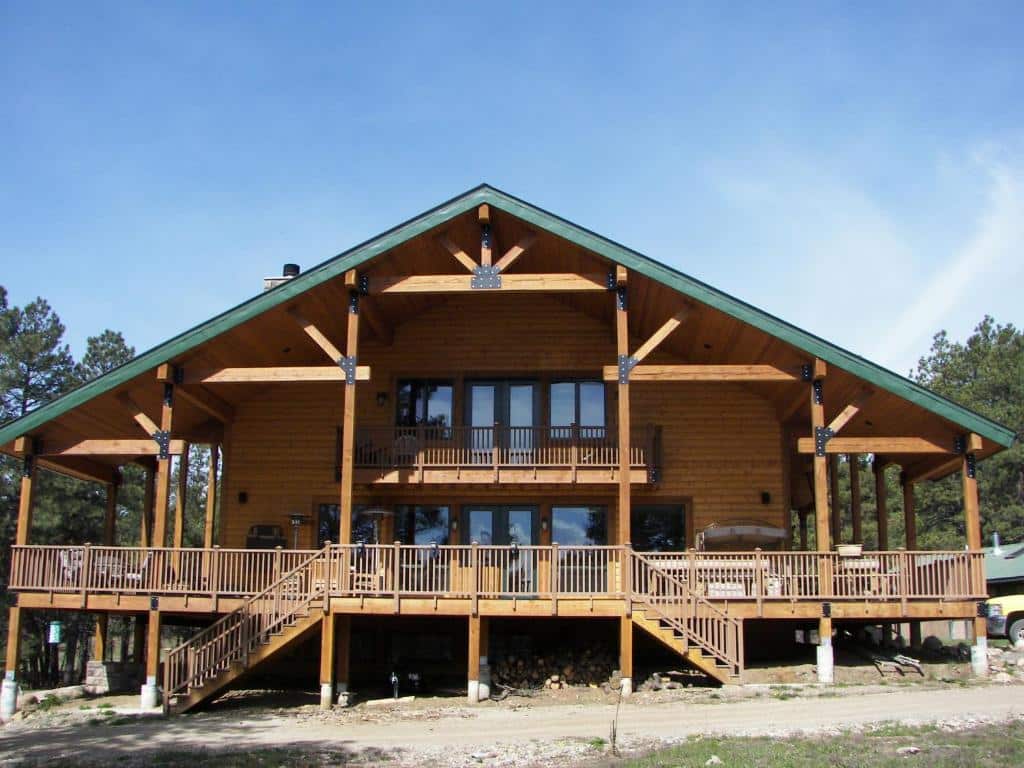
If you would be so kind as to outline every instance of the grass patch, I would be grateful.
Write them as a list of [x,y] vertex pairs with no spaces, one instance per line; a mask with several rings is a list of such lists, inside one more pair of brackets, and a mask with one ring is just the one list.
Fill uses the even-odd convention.
[[38,702],[37,707],[38,711],[42,712],[46,712],[55,708],[62,703],[61,699],[52,693],[46,695],[43,699]]
[[607,745],[607,741],[603,738],[599,737],[591,738],[587,743],[592,749],[599,750],[604,750]]
[[[703,766],[715,754],[725,766],[753,766],[771,768],[890,768],[897,766],[918,765],[929,768],[963,768],[980,765],[1024,765],[1024,720],[1009,723],[982,727],[958,732],[944,731],[933,725],[915,728],[889,722],[867,732],[808,738],[706,738],[690,740],[684,744],[623,762],[628,768],[685,768]],[[899,749],[913,746],[921,750],[915,754],[902,754]]]

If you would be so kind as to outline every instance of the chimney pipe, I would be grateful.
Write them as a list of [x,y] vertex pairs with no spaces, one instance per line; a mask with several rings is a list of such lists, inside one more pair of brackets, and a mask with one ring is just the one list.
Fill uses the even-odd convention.
[[300,265],[292,263],[287,263],[283,265],[281,276],[265,277],[263,281],[264,287],[264,291],[270,290],[289,281],[300,274]]
[[1000,546],[1000,540],[998,532],[994,532],[992,539],[993,543],[993,547],[992,554],[996,556],[1001,556],[1003,553]]
[[299,275],[300,271],[300,266],[297,264],[291,263],[287,263],[283,265],[282,276],[289,278]]

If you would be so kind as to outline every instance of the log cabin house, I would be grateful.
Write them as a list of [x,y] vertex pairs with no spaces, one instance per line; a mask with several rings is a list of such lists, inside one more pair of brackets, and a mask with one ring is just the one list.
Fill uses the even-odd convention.
[[[360,675],[358,648],[400,635],[426,663],[458,664],[470,700],[486,695],[488,656],[507,633],[525,637],[570,618],[612,636],[623,690],[631,691],[635,641],[655,642],[719,682],[741,681],[753,627],[804,628],[816,640],[819,678],[831,681],[833,624],[880,624],[944,618],[974,623],[976,662],[985,655],[984,578],[975,465],[1013,443],[1013,432],[908,380],[619,244],[484,184],[303,273],[291,266],[259,295],[0,429],[0,450],[24,461],[20,506],[9,587],[17,596],[9,615],[4,712],[13,712],[22,612],[44,608],[97,614],[96,657],[103,660],[109,615],[137,616],[135,655],[144,665],[143,706],[182,711],[216,696],[235,680],[305,641],[320,649],[321,701],[326,707]],[[43,468],[107,486],[106,541],[65,547],[30,541],[34,479]],[[923,553],[916,548],[914,485],[956,472],[962,475],[965,549]],[[204,547],[182,548],[183,505],[172,503],[172,468],[192,443],[212,446]],[[878,552],[845,547],[861,543],[860,458],[868,456],[878,489],[891,469],[902,477],[906,541],[889,541],[885,503],[878,517]],[[112,547],[120,466],[145,466],[148,479],[143,529],[136,547]],[[852,456],[852,541],[840,541],[837,459]],[[202,627],[186,642],[160,653],[161,625],[184,620]]]

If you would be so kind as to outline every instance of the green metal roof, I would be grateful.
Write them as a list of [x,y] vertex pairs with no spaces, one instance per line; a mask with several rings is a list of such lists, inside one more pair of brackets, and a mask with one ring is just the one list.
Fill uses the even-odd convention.
[[0,427],[0,445],[31,432],[56,417],[162,363],[169,362],[201,344],[274,307],[287,302],[310,289],[368,261],[409,240],[485,203],[582,247],[757,328],[881,388],[891,392],[996,443],[1009,448],[1016,436],[1013,431],[916,383],[792,325],[689,276],[535,206],[484,184],[342,253],[271,290],[261,294],[145,352],[124,365]]

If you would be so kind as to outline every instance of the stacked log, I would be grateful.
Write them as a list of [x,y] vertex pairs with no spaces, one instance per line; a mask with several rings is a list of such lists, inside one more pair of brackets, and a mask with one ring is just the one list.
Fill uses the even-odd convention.
[[499,685],[517,689],[545,689],[558,690],[576,686],[597,687],[607,683],[617,663],[617,658],[607,648],[595,647],[574,651],[563,651],[546,654],[511,654],[496,661],[492,666],[492,678]]

